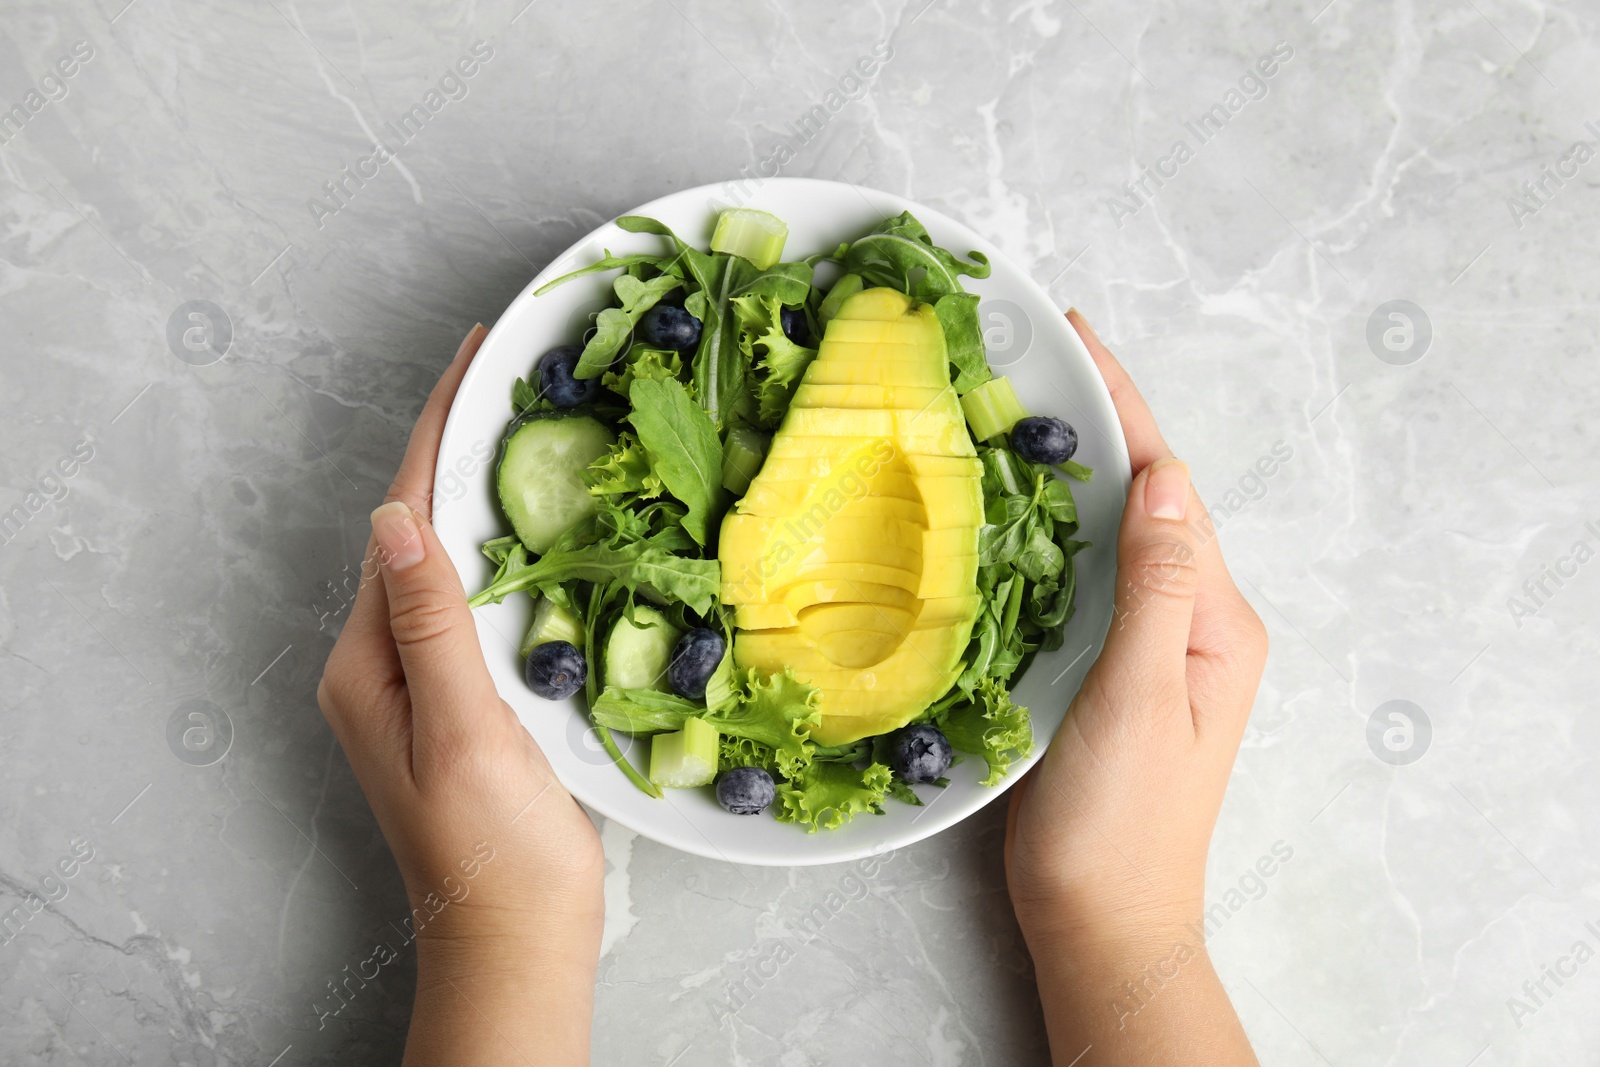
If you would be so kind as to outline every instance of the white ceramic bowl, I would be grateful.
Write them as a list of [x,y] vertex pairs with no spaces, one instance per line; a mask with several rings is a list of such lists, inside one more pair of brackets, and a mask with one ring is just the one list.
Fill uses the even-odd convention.
[[[855,859],[913,843],[960,821],[995,799],[1041,756],[1099,648],[1111,618],[1115,538],[1129,481],[1126,446],[1108,393],[1082,343],[1042,288],[985,239],[949,216],[889,193],[816,179],[780,178],[763,181],[742,203],[782,217],[791,230],[784,257],[794,259],[831,249],[907,209],[925,225],[934,241],[961,256],[973,249],[988,255],[993,274],[964,284],[983,298],[980,311],[995,371],[1010,376],[1031,413],[1062,416],[1079,430],[1078,460],[1096,469],[1092,483],[1073,483],[1083,538],[1095,546],[1078,555],[1077,607],[1061,650],[1039,656],[1014,688],[1017,701],[1031,709],[1037,747],[998,788],[980,785],[982,759],[970,756],[952,770],[947,789],[920,788],[926,807],[914,807],[890,800],[883,816],[859,816],[840,830],[812,834],[770,816],[738,817],[722,811],[709,790],[666,790],[664,799],[652,799],[635,788],[601,750],[577,701],[554,703],[535,697],[525,685],[515,648],[532,612],[530,598],[521,595],[477,610],[480,639],[495,683],[543,749],[563,784],[586,806],[652,840],[708,858],[760,865],[811,865]],[[459,389],[444,433],[435,483],[435,526],[470,592],[484,586],[493,571],[478,549],[482,541],[508,532],[493,490],[494,456],[510,415],[510,387],[546,350],[579,339],[589,314],[606,305],[615,272],[587,276],[535,298],[542,283],[612,252],[661,250],[663,238],[629,233],[608,222],[571,246],[534,278],[494,325]],[[673,193],[629,212],[659,219],[697,247],[706,247],[716,210],[730,205],[728,187],[708,186]],[[647,763],[648,739],[633,742],[619,733],[618,743],[641,768]]]

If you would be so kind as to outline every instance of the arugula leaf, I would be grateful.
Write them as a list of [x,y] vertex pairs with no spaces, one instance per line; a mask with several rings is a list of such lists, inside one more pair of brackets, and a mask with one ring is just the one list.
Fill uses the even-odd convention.
[[964,394],[993,378],[987,359],[985,345],[978,316],[979,297],[975,294],[959,292],[944,295],[935,302],[934,309],[944,334],[948,359],[957,369],[954,387],[958,394]]
[[682,525],[701,546],[709,543],[711,523],[719,519],[726,499],[721,483],[722,447],[716,429],[706,411],[690,399],[683,385],[674,378],[634,380],[630,388],[631,411],[628,417],[649,457],[653,474],[688,508]]
[[860,274],[868,285],[885,285],[927,302],[936,302],[948,294],[962,292],[961,275],[984,279],[990,272],[987,258],[978,252],[970,252],[971,263],[957,258],[947,250],[934,245],[925,228],[908,212],[884,221],[877,230],[850,245],[843,261],[847,272]]
[[958,703],[936,716],[936,721],[954,748],[983,756],[990,770],[982,784],[995,785],[1002,779],[1013,761],[1031,755],[1033,744],[1030,717],[1027,709],[1014,704],[1005,686],[995,678],[985,678],[976,685],[973,699]]
[[672,265],[688,272],[703,289],[712,288],[708,283],[714,272],[714,254],[704,253],[681,239],[666,225],[650,217],[629,215],[616,218],[616,224],[622,229],[629,232],[652,234],[667,237],[674,245],[676,253],[668,262]]
[[668,292],[682,284],[682,279],[669,274],[661,274],[645,282],[625,273],[614,281],[613,287],[621,303],[620,307],[603,309],[596,318],[596,331],[588,340],[573,373],[575,378],[588,379],[596,377],[608,370],[630,340],[637,321]]
[[535,296],[540,296],[569,281],[579,277],[614,269],[622,268],[631,270],[640,266],[651,266],[665,273],[672,273],[675,269],[675,264],[669,259],[649,254],[636,254],[618,257],[606,250],[603,258],[585,267],[572,271],[545,284],[535,291]]
[[730,301],[737,290],[740,274],[755,269],[746,261],[734,256],[718,255],[711,285],[703,289],[707,296],[701,341],[694,358],[693,379],[700,400],[719,432],[726,423],[728,414],[736,405],[743,390],[748,367],[737,344],[737,322],[731,310]]
[[752,668],[734,672],[733,701],[706,712],[705,718],[725,735],[748,739],[772,749],[775,767],[786,777],[793,777],[810,763],[815,746],[809,739],[809,729],[821,723],[821,695],[817,689],[796,679],[792,670],[766,676]]
[[788,782],[777,785],[779,807],[775,815],[780,821],[798,823],[811,832],[836,829],[861,813],[883,814],[883,801],[893,783],[892,771],[881,763],[872,763],[860,771],[849,764],[830,762],[813,762]]
[[1093,469],[1069,459],[1057,465],[1059,469],[1072,478],[1086,483],[1092,479]]
[[563,582],[575,579],[597,583],[621,582],[630,588],[646,589],[668,600],[679,600],[702,614],[709,611],[720,591],[720,564],[715,560],[685,558],[672,553],[689,538],[669,538],[670,530],[651,539],[620,544],[605,542],[579,547],[555,547],[530,564],[507,570],[468,603],[472,608],[501,600],[507,595],[548,582]]
[[734,322],[728,310],[729,300],[738,292],[741,281],[750,281],[758,272],[748,261],[726,254],[705,254],[682,240],[664,223],[642,216],[623,216],[616,220],[620,228],[630,231],[666,236],[678,251],[674,259],[697,285],[700,292],[686,299],[686,308],[702,320],[702,338],[693,360],[693,378],[697,397],[719,432],[726,421],[726,412],[736,404],[744,382],[746,368],[738,356]]
[[804,305],[810,295],[813,273],[812,268],[804,262],[779,262],[763,271],[752,269],[739,272],[736,286],[730,296],[731,301],[752,298],[776,301],[779,305],[794,306]]
[[515,535],[509,535],[483,542],[481,550],[490,561],[498,566],[504,564],[517,546],[521,544],[520,538]]

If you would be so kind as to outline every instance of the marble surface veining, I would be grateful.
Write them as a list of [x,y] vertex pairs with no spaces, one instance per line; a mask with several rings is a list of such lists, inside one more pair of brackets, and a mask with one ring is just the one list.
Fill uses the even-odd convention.
[[[964,218],[1088,315],[1128,365],[1216,511],[1234,574],[1271,629],[1274,649],[1217,831],[1209,875],[1212,953],[1265,1064],[1488,1067],[1600,1063],[1600,716],[1597,308],[1600,291],[1600,10],[1581,0],[1373,0],[762,3],[399,2],[0,1],[0,910],[16,916],[0,949],[0,1060],[8,1064],[368,1064],[398,1059],[414,973],[405,953],[319,1029],[313,1005],[406,911],[395,868],[313,695],[368,527],[427,389],[470,324],[493,319],[543,262],[601,220],[669,190],[767,169],[889,188]],[[594,1018],[595,1061],[633,1064],[1040,1063],[1043,1026],[999,869],[1004,804],[862,871],[740,869],[675,853],[606,825],[608,923]],[[876,47],[891,54],[864,83],[850,73]]]

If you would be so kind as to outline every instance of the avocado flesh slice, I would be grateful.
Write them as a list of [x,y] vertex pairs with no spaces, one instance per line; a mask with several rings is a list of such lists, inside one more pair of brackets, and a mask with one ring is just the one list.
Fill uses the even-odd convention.
[[762,466],[741,502],[725,518],[719,543],[724,602],[735,609],[734,663],[769,671],[789,670],[821,691],[822,723],[810,733],[821,744],[840,745],[900,728],[946,692],[958,674],[981,601],[976,588],[977,533],[983,521],[981,471],[950,376],[944,336],[933,309],[889,288],[875,288],[850,295],[827,325],[815,360],[808,367]]

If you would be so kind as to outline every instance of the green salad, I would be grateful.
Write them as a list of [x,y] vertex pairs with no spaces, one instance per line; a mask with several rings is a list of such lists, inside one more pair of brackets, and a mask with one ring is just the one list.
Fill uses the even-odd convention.
[[[1057,649],[1074,606],[1077,512],[1068,477],[1087,481],[1091,471],[1073,461],[1077,432],[1059,418],[1029,415],[1007,378],[994,376],[987,361],[976,296],[961,281],[989,275],[986,257],[944,250],[908,212],[809,258],[785,261],[786,224],[766,212],[737,207],[717,215],[706,251],[651,218],[622,216],[620,229],[661,238],[658,251],[604,257],[542,286],[536,296],[584,275],[612,273],[612,298],[581,336],[545,353],[515,386],[495,478],[508,533],[482,546],[497,570],[472,606],[528,594],[536,603],[520,651],[527,683],[538,696],[559,701],[582,692],[593,731],[622,774],[652,797],[665,788],[709,788],[730,814],[771,812],[814,833],[884,809],[890,799],[919,806],[967,754],[983,784],[994,785],[1034,746],[1028,710],[1012,701],[1011,686],[1038,652]],[[647,745],[647,758],[625,759],[618,733]]]

